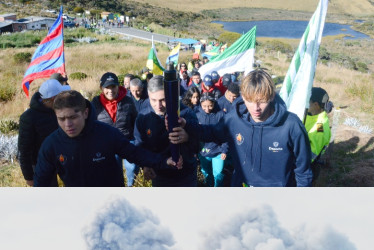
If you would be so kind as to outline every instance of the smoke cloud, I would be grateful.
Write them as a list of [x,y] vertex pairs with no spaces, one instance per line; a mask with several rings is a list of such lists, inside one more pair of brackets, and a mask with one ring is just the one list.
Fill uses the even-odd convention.
[[112,200],[98,212],[95,218],[90,225],[86,226],[83,230],[83,236],[86,242],[88,249],[94,250],[98,249],[102,250],[106,249],[115,250],[129,249],[138,250],[150,249],[161,250],[167,249],[174,244],[173,236],[168,229],[160,225],[158,218],[154,216],[150,210],[142,208],[140,209],[133,206],[125,199],[115,199],[117,200]]
[[335,249],[350,250],[355,250],[356,248],[345,235],[341,234],[331,227],[324,226],[317,228],[303,225],[293,232],[289,232],[281,227],[272,208],[268,204],[258,208],[249,210],[243,213],[234,216],[224,223],[215,227],[213,230],[207,230],[202,235],[199,248],[203,250],[208,249],[226,250],[237,249],[260,250],[331,250]]

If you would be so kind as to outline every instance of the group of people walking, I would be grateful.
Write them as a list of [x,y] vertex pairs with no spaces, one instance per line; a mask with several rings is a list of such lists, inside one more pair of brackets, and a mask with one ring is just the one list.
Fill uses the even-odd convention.
[[[180,125],[169,132],[166,116],[166,107],[163,76],[154,76],[148,71],[142,80],[130,74],[126,75],[122,87],[115,73],[107,72],[101,77],[99,85],[102,92],[90,101],[86,100],[78,91],[70,90],[66,77],[56,74],[42,84],[31,100],[30,107],[20,118],[19,157],[21,168],[27,184],[33,186],[57,186],[57,174],[65,186],[126,186],[133,186],[139,169],[143,169],[144,177],[152,180],[152,187],[197,187],[197,173],[199,168],[203,174],[207,186],[311,186],[318,173],[318,166],[312,162],[316,162],[330,140],[328,120],[325,110],[329,101],[326,91],[319,88],[313,88],[310,112],[305,126],[296,115],[287,111],[285,104],[276,92],[274,84],[269,74],[261,69],[254,70],[237,82],[234,74],[226,74],[220,77],[217,72],[201,77],[198,71],[194,71],[190,78],[185,69],[186,65],[182,63],[179,68],[178,75],[180,83]],[[170,144],[177,144],[180,148],[180,157],[177,163],[170,158]],[[307,127],[316,139],[308,137]],[[123,174],[126,168],[126,182]]]

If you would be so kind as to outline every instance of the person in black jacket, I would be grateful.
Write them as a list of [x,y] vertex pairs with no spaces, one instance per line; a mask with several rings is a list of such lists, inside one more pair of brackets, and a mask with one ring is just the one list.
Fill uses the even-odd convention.
[[[22,173],[26,181],[27,185],[33,186],[33,181],[34,169],[37,162],[37,155],[42,143],[46,137],[58,128],[57,118],[52,108],[54,97],[62,91],[70,90],[70,86],[63,86],[55,79],[51,79],[44,82],[39,89],[32,97],[30,103],[30,108],[25,111],[20,117],[19,125],[18,148],[18,157]],[[56,175],[51,178],[50,186],[57,186],[57,180]]]
[[[108,72],[101,77],[100,83],[100,87],[102,91],[100,95],[93,98],[92,103],[95,109],[97,120],[101,121],[114,127],[120,130],[130,142],[134,143],[134,138],[133,134],[135,121],[138,112],[137,111],[134,103],[131,97],[126,94],[128,90],[124,87],[119,85],[118,77],[114,73]],[[135,176],[139,169],[134,165],[125,160],[122,163],[122,159],[118,158],[118,163],[122,170],[125,165],[128,186],[132,186]]]
[[[140,146],[155,153],[159,153],[165,156],[170,156],[170,142],[175,144],[175,142],[169,140],[169,134],[165,125],[166,106],[163,80],[163,76],[157,75],[150,80],[148,87],[148,107],[140,112],[136,120],[134,133],[135,139],[135,144]],[[147,165],[141,165],[144,169],[144,173],[145,177],[152,179],[152,185],[155,187],[193,187],[197,186],[197,158],[194,156],[198,153],[199,147],[198,139],[192,138],[188,138],[187,134],[183,129],[179,129],[181,135],[177,138],[179,143],[181,143],[180,150],[183,160],[183,169],[179,170],[175,169],[149,169]],[[197,124],[197,119],[195,113],[189,108],[182,104],[180,107],[180,116],[183,117],[192,124]]]
[[171,157],[167,159],[131,144],[124,134],[112,126],[96,120],[92,104],[87,100],[77,91],[65,91],[56,96],[53,107],[56,114],[59,128],[46,138],[41,147],[39,154],[34,176],[34,186],[48,186],[50,179],[56,169],[65,186],[72,187],[124,187],[124,181],[123,171],[118,166],[115,156],[116,155],[126,159],[130,162],[154,168],[181,168],[182,164],[181,157],[178,163],[173,162]]

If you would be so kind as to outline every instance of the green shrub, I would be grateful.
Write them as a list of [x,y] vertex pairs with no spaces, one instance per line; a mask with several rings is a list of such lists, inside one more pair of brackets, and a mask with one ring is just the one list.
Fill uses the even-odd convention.
[[105,54],[102,56],[106,59],[118,60],[119,59],[130,59],[131,57],[132,56],[128,53],[114,53],[110,54]]
[[15,132],[19,130],[19,125],[16,121],[10,120],[3,120],[1,121],[0,122],[0,132],[4,134],[8,134],[12,132]]
[[31,61],[31,57],[32,57],[31,53],[27,52],[19,52],[21,53],[16,53],[13,57],[15,62],[18,63],[30,63]]
[[364,73],[368,72],[369,69],[368,68],[367,64],[363,62],[357,62],[356,65],[356,67],[358,71]]
[[69,77],[70,79],[75,80],[81,80],[87,78],[87,74],[86,74],[82,72],[75,72],[69,75]]
[[9,48],[13,48],[16,46],[11,42],[2,42],[1,45],[2,50],[3,49]]
[[118,78],[119,84],[120,86],[124,86],[124,80],[125,74],[120,74],[119,76],[118,74]]
[[321,60],[326,62],[327,64],[327,60],[328,62],[331,58],[330,59],[330,54],[327,50],[326,48],[321,46],[319,50],[319,59],[321,59]]
[[283,53],[293,53],[294,51],[291,45],[280,41],[278,40],[270,40],[272,41],[267,41],[262,45],[265,49],[273,51],[279,51]]
[[284,82],[285,76],[278,76],[274,78],[273,77],[273,81],[275,85],[280,84],[282,84]]
[[9,83],[4,83],[6,84],[0,82],[0,101],[4,101],[6,102],[11,100],[16,93],[16,87],[13,85]]
[[227,43],[228,45],[229,46],[234,43],[237,39],[239,39],[241,35],[239,33],[233,32],[224,32],[218,36],[218,41],[223,43]]
[[84,11],[85,10],[81,7],[75,7],[73,10],[74,13],[83,13]]
[[270,63],[267,62],[263,64],[266,66],[270,67],[274,66]]

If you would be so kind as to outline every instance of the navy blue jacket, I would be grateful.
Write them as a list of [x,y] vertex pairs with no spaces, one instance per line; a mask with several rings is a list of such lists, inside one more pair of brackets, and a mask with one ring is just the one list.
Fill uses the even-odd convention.
[[[136,120],[134,132],[135,140],[135,145],[139,145],[144,148],[150,151],[161,154],[166,157],[170,157],[170,142],[168,138],[168,132],[165,126],[165,118],[156,114],[148,101],[148,105],[138,115]],[[183,167],[181,170],[173,169],[156,169],[155,171],[157,175],[156,179],[162,179],[165,186],[183,186],[184,179],[190,176],[196,176],[197,166],[197,160],[195,156],[199,150],[199,143],[197,138],[189,137],[189,141],[182,144],[180,144],[180,150],[183,160]],[[197,125],[197,119],[195,113],[189,108],[182,104],[180,105],[180,116],[186,119],[191,124],[195,126]],[[186,127],[186,131],[188,132],[188,128]],[[140,165],[144,167],[148,165]]]
[[83,130],[79,136],[71,138],[60,128],[47,137],[40,149],[34,177],[34,186],[48,186],[52,175],[57,168],[58,174],[66,186],[85,186],[89,187],[98,186],[124,186],[124,178],[122,169],[118,167],[115,156],[116,154],[130,162],[155,168],[169,168],[166,164],[166,159],[161,156],[145,150],[130,143],[126,137],[117,129],[109,125],[96,120],[91,106],[90,112]]
[[311,158],[311,152],[308,137],[305,129],[301,121],[295,114],[288,112],[282,99],[277,94],[275,99],[271,104],[274,108],[274,113],[264,122],[256,123],[252,120],[242,98],[237,98],[234,109],[229,113],[225,115],[218,125],[214,126],[208,126],[200,125],[195,130],[202,141],[214,141],[218,143],[228,142],[233,162],[235,168],[232,179],[232,186],[240,186],[244,185],[253,186],[311,186],[312,174],[310,166]]
[[[215,103],[215,105],[213,111],[209,114],[204,111],[200,105],[198,108],[198,112],[196,113],[197,119],[198,117],[199,124],[208,125],[215,125],[223,118],[224,114],[222,111],[221,112]],[[201,152],[200,150],[200,155],[204,156],[205,157],[214,157],[222,153],[228,154],[227,153],[228,149],[228,144],[226,143],[218,144],[214,142],[207,142],[205,143],[204,143]]]
[[225,96],[224,94],[223,96],[222,96],[218,99],[216,103],[219,107],[225,114],[230,112],[232,108],[234,105],[230,102],[229,101]]
[[129,90],[128,92],[130,93],[129,96],[133,101],[135,105],[136,109],[138,113],[146,107],[147,105],[148,96],[146,91],[143,90],[141,98],[138,100],[136,100],[134,96],[133,96]]
[[97,120],[101,121],[112,126],[117,128],[125,135],[128,140],[134,140],[133,132],[134,128],[135,120],[137,116],[137,112],[136,107],[133,101],[130,97],[126,96],[119,102],[117,104],[116,122],[114,122],[105,108],[100,101],[100,96],[93,97],[92,103],[95,109],[96,113]]

